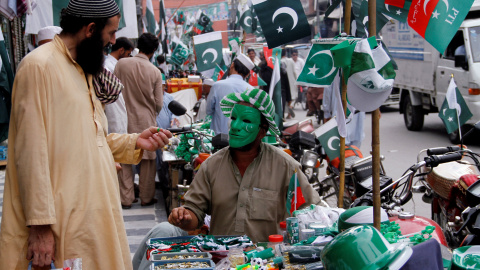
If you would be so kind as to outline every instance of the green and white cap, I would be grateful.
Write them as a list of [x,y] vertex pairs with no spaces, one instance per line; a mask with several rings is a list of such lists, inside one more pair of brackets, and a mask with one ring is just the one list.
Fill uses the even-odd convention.
[[252,70],[255,66],[255,65],[248,57],[241,53],[238,53],[236,57],[244,66],[250,70]]
[[[338,231],[340,232],[345,230],[351,227],[361,225],[373,225],[374,218],[373,211],[373,206],[357,206],[359,207],[354,207],[347,210],[340,215],[338,221]],[[381,223],[385,223],[389,222],[388,216],[385,210],[381,208]]]
[[226,117],[230,118],[234,105],[240,102],[244,102],[248,103],[252,105],[260,111],[265,117],[269,124],[269,130],[271,134],[280,135],[280,131],[274,121],[275,107],[273,102],[269,95],[264,91],[259,89],[250,89],[252,90],[247,90],[241,93],[231,93],[226,96],[221,100],[220,105],[221,109],[223,113]]
[[351,64],[347,85],[348,100],[354,107],[361,111],[366,112],[374,111],[382,105],[391,93],[393,87],[394,79],[396,74],[392,62],[390,58],[383,48],[381,44],[372,50],[368,39],[363,39],[356,43],[354,51],[352,55]]

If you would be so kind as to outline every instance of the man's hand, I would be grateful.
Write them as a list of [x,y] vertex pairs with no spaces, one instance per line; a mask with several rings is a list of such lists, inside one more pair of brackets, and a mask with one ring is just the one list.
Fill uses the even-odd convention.
[[115,162],[115,165],[117,173],[122,170],[121,164],[117,162]]
[[55,241],[53,233],[51,229],[50,225],[34,225],[30,227],[30,232],[28,240],[27,260],[32,260],[32,264],[35,269],[50,269],[51,262],[55,260]]
[[172,135],[169,130],[159,129],[156,127],[150,127],[142,132],[137,140],[136,145],[136,149],[140,148],[141,149],[149,151],[154,151],[158,149],[162,148],[169,143],[169,139]]
[[193,214],[190,210],[186,209],[183,207],[179,207],[173,209],[169,217],[168,218],[168,222],[173,225],[178,227],[184,230],[189,231],[197,228],[198,222],[198,220],[195,214]]

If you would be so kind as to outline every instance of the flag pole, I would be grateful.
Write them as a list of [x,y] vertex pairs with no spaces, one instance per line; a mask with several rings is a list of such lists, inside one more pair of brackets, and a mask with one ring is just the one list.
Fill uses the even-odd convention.
[[[459,112],[456,108],[455,112],[456,110],[457,121],[459,136],[460,142],[462,142],[462,136],[460,123],[459,116]],[[454,80],[454,75],[453,72],[451,75],[451,79]],[[458,103],[457,99],[455,98],[456,102],[457,103]],[[455,96],[456,98],[456,89],[455,91]],[[461,145],[461,146],[463,150],[463,145]]]
[[298,210],[296,209],[297,205],[297,180],[298,182],[297,170],[295,170],[295,178],[294,193],[294,211]]
[[[344,208],[343,201],[345,189],[345,138],[340,136],[340,161],[339,168],[340,174],[339,181],[339,187],[338,202],[337,204],[339,208]],[[346,0],[345,9],[345,22],[344,20],[345,33],[350,36],[351,18],[351,14],[352,0]],[[342,89],[341,93],[342,101],[342,106],[346,118],[347,98],[347,85],[345,82],[345,76],[342,71]],[[341,33],[341,27],[340,30]]]
[[[381,216],[380,184],[380,145],[379,126],[380,112],[379,108],[372,112],[372,173],[373,200],[374,218],[374,227],[380,230]],[[369,29],[369,36],[376,36],[376,0],[368,0]]]

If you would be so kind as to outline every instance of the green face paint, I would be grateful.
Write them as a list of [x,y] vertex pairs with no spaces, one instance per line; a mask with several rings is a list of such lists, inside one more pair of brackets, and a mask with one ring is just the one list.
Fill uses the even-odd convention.
[[238,104],[236,104],[232,111],[231,117],[231,121],[229,133],[229,143],[231,147],[235,148],[239,148],[251,143],[255,140],[260,130],[261,115],[260,111],[255,108],[250,107]]

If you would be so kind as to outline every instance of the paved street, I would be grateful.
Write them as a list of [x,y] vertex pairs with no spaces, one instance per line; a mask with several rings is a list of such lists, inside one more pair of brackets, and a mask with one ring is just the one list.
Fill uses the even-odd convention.
[[[395,179],[399,177],[410,166],[416,162],[417,153],[422,149],[430,147],[435,147],[451,145],[448,138],[441,121],[436,114],[426,116],[423,130],[419,132],[411,132],[406,129],[403,122],[403,115],[398,114],[398,108],[393,107],[384,109],[381,116],[380,127],[381,152],[385,157],[384,165],[388,175]],[[143,237],[154,225],[167,219],[164,204],[159,202],[155,206],[141,207],[139,203],[133,204],[132,208],[124,211],[124,219],[131,251],[133,255]],[[413,200],[405,206],[405,210],[414,212],[419,215],[430,217],[430,205],[423,203],[421,199],[421,195],[415,194]],[[367,155],[371,148],[371,114],[367,114],[365,122],[365,132],[366,136],[361,148],[362,152]],[[3,205],[3,195],[5,172],[5,168],[0,168],[0,197]],[[295,119],[304,119],[307,113],[298,106],[295,109],[296,116]],[[468,145],[469,148],[480,154],[480,142],[475,145]],[[161,199],[161,193],[157,189],[157,198]]]

